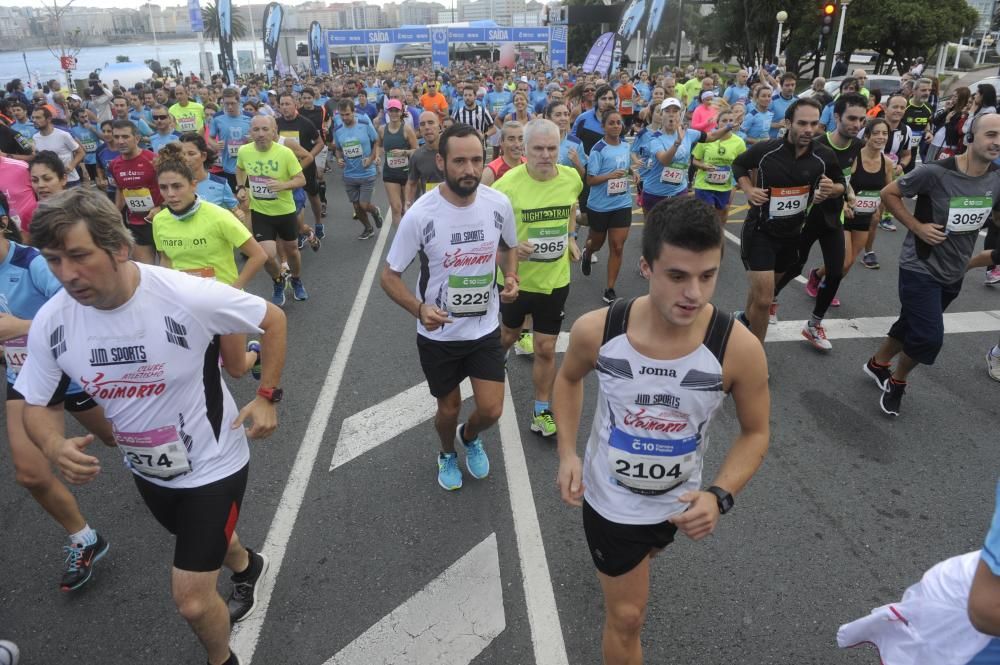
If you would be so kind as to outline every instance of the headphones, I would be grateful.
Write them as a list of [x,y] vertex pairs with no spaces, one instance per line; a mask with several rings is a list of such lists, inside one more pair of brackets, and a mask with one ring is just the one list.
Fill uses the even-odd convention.
[[975,127],[979,117],[979,115],[974,116],[970,125],[969,131],[965,134],[965,142],[967,145],[974,143],[975,133]]

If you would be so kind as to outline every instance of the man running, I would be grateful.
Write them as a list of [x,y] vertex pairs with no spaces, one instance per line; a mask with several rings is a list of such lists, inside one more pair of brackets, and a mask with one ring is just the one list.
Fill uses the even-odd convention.
[[237,190],[236,165],[239,148],[250,141],[251,119],[241,112],[238,91],[232,88],[228,88],[223,91],[222,99],[224,113],[215,115],[209,126],[209,137],[212,142],[209,146],[214,148],[221,157],[223,173],[233,192]]
[[[438,400],[435,427],[442,443],[438,459],[438,483],[444,490],[457,490],[463,485],[455,448],[465,449],[467,471],[478,480],[489,474],[489,461],[480,435],[500,418],[504,397],[505,363],[497,317],[499,312],[495,271],[498,255],[504,274],[504,287],[498,297],[508,303],[518,297],[517,232],[512,206],[505,195],[480,184],[484,160],[482,136],[469,125],[456,124],[441,135],[437,166],[445,174],[444,183],[420,198],[404,215],[391,245],[380,283],[390,298],[418,319],[418,352],[431,394]],[[477,408],[464,425],[458,422],[462,401],[459,385],[470,377]],[[415,294],[409,291],[401,275],[419,254],[421,274]]]
[[152,116],[155,128],[155,131],[149,138],[150,145],[152,152],[157,153],[163,145],[179,140],[180,133],[173,129],[173,116],[169,113],[168,108],[164,105],[155,105],[152,110]]
[[295,99],[291,93],[281,93],[279,104],[280,113],[276,118],[278,134],[296,141],[304,149],[311,154],[307,164],[302,165],[302,171],[306,181],[304,188],[309,200],[315,224],[322,227],[321,202],[319,196],[319,177],[314,159],[325,147],[319,128],[299,113]]
[[187,89],[179,84],[174,90],[174,95],[177,102],[168,109],[170,115],[174,118],[177,130],[182,133],[187,132],[201,132],[205,123],[204,107],[200,104],[190,100]]
[[931,138],[928,132],[934,111],[928,103],[932,90],[932,80],[921,77],[915,84],[912,97],[909,101],[903,114],[902,121],[910,130],[909,148],[914,154],[904,170],[908,174],[915,166],[918,154],[922,160],[926,154]]
[[425,112],[420,115],[419,122],[419,133],[425,143],[412,154],[410,161],[410,168],[405,193],[403,210],[404,214],[425,192],[429,192],[444,180],[444,175],[437,160],[438,148],[438,143],[441,133],[440,124],[437,114],[433,112]]
[[[39,310],[32,324],[28,358],[14,386],[25,398],[24,422],[30,437],[74,484],[90,482],[100,471],[99,460],[85,452],[94,435],[65,438],[61,411],[46,406],[59,389],[62,375],[75,376],[112,421],[118,447],[151,514],[176,537],[171,582],[175,605],[205,648],[209,665],[239,665],[229,646],[230,625],[254,611],[256,586],[267,568],[267,558],[243,546],[235,531],[248,475],[249,450],[247,438],[267,437],[277,428],[275,405],[281,399],[280,379],[285,355],[285,321],[283,313],[260,298],[219,283],[129,261],[131,238],[122,226],[119,212],[102,193],[76,189],[41,203],[32,222],[33,238],[64,288]],[[239,411],[220,374],[218,335],[262,331],[263,377],[255,399]],[[216,591],[217,578],[223,565],[233,571],[234,587],[227,604]]]
[[531,430],[545,437],[555,436],[556,428],[550,404],[552,387],[556,371],[555,347],[561,327],[570,281],[570,262],[580,258],[576,227],[576,203],[582,188],[582,180],[576,169],[558,164],[560,145],[560,130],[551,120],[537,119],[529,122],[524,129],[527,157],[526,165],[513,168],[492,186],[508,196],[513,208],[517,226],[520,289],[516,301],[501,304],[502,325],[501,339],[505,352],[519,339],[526,317],[531,316],[533,360],[534,403]]
[[382,229],[383,218],[379,208],[371,203],[377,172],[376,164],[380,157],[377,133],[371,123],[363,124],[356,121],[354,103],[346,97],[338,102],[338,110],[342,123],[336,130],[334,136],[337,163],[343,171],[343,181],[348,200],[352,203],[356,218],[364,226],[358,240],[366,240],[374,236],[374,230],[367,216],[371,215],[377,228]]
[[38,132],[32,138],[35,152],[51,151],[58,155],[60,159],[66,167],[67,175],[67,188],[80,184],[80,176],[77,171],[77,167],[82,163],[86,155],[85,150],[73,136],[67,131],[57,130],[52,122],[52,112],[46,107],[38,107],[32,113],[32,120]]
[[152,219],[160,210],[162,199],[156,175],[153,153],[139,148],[138,130],[130,120],[115,120],[112,124],[112,135],[120,155],[109,163],[109,173],[118,187],[115,202],[118,208],[127,210],[127,223],[135,242],[132,249],[134,260],[151,265],[154,261],[155,249],[152,228]]
[[[642,662],[641,635],[649,593],[650,559],[673,541],[678,530],[694,541],[708,537],[762,462],[769,444],[769,397],[766,361],[761,344],[742,326],[734,326],[731,317],[710,304],[721,264],[724,236],[713,209],[689,196],[661,202],[646,218],[642,242],[641,270],[649,283],[649,294],[583,315],[572,327],[569,346],[555,383],[553,407],[558,428],[559,471],[558,483],[563,501],[583,508],[584,531],[604,596],[603,658],[606,665],[636,665]],[[733,396],[740,429],[713,482],[703,490],[702,471],[708,426],[727,395]],[[596,368],[598,375],[598,397],[583,464],[577,454],[577,435],[583,407],[585,377]]]
[[[1000,171],[991,163],[1000,156],[1000,114],[990,113],[976,118],[966,139],[967,151],[959,156],[926,164],[882,189],[882,203],[908,230],[900,252],[898,284],[901,312],[882,344],[863,369],[881,389],[880,408],[888,415],[899,416],[909,374],[918,364],[933,365],[945,339],[943,312],[959,294],[966,270],[976,264],[970,262],[980,230],[1000,208]],[[902,199],[917,196],[914,213],[910,213]],[[983,252],[988,263],[990,252]]]
[[489,163],[483,171],[483,185],[492,185],[502,177],[510,170],[524,162],[524,141],[525,129],[521,122],[509,121],[504,123],[501,129],[501,155]]

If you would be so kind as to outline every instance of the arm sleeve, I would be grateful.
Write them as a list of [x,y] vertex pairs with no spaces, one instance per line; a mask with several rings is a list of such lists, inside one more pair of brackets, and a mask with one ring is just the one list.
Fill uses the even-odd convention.
[[508,248],[512,248],[516,247],[518,243],[517,238],[516,222],[512,206],[506,196],[503,205],[503,210],[504,222],[501,234],[501,238]]
[[758,167],[761,159],[766,150],[766,142],[758,142],[740,155],[734,160],[732,168],[733,175],[736,180],[748,174],[749,171]]
[[229,210],[231,210],[238,207],[239,203],[228,183],[229,182],[223,183],[222,192],[222,197],[221,206]]
[[601,168],[601,152],[595,151],[589,155],[587,163],[587,175],[597,175]]
[[695,159],[702,160],[704,159],[705,147],[704,143],[699,142],[693,146],[692,151],[692,155]]
[[236,217],[230,214],[220,215],[219,222],[219,229],[224,238],[234,247],[239,247],[252,237],[250,232]]
[[33,259],[29,265],[29,275],[32,282],[35,287],[49,299],[62,289],[62,285],[49,269],[48,265],[43,256],[39,255]]
[[915,196],[922,191],[930,191],[935,185],[937,172],[937,168],[928,168],[932,165],[930,165],[914,170],[900,178],[896,181],[901,193],[905,197],[910,197]]
[[232,287],[217,281],[176,273],[179,279],[178,286],[190,279],[197,280],[184,289],[182,296],[179,292],[175,297],[175,302],[184,301],[196,318],[211,335],[242,334],[259,334],[263,332],[259,325],[263,321],[267,307],[266,301],[260,297]]

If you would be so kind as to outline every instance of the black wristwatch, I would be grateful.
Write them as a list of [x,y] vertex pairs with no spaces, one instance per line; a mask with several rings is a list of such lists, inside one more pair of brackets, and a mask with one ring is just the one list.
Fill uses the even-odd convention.
[[734,505],[734,499],[731,493],[717,486],[710,486],[705,491],[709,492],[716,496],[718,507],[721,514],[726,514]]

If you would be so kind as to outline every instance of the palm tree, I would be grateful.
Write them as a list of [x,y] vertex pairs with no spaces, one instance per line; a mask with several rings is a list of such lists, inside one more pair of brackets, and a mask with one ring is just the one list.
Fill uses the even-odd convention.
[[[217,3],[211,1],[201,10],[204,26],[204,35],[217,41],[219,40],[219,17]],[[231,18],[231,29],[233,41],[244,39],[248,33],[247,28],[241,15],[233,11]]]

